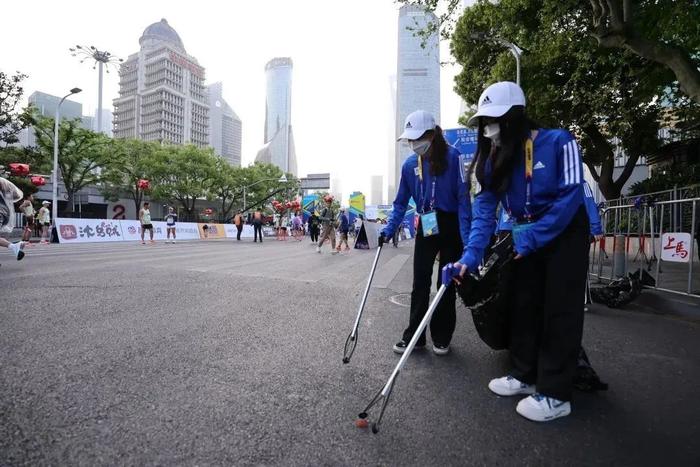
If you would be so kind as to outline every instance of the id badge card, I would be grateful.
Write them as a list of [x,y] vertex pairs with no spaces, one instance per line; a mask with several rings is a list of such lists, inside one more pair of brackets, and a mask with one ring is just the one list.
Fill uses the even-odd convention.
[[530,229],[534,224],[532,223],[523,223],[519,224],[513,224],[512,231],[513,236],[513,240],[517,242],[518,241],[520,236],[524,232]]
[[426,237],[438,234],[439,232],[436,213],[435,210],[427,213],[421,214],[420,218],[423,236]]

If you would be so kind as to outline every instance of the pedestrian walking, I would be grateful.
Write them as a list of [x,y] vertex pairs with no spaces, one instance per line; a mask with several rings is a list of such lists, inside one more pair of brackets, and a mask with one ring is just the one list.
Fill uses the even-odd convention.
[[336,213],[332,205],[334,196],[328,195],[324,198],[325,206],[321,211],[320,218],[323,228],[320,240],[317,247],[317,253],[321,253],[321,248],[326,240],[330,240],[331,246],[331,254],[336,254],[336,236],[335,231]]
[[175,212],[173,207],[169,207],[168,212],[166,216],[166,244],[170,239],[171,234],[172,236],[172,244],[176,244],[176,231],[177,213]]
[[298,241],[302,241],[304,233],[303,232],[303,221],[301,215],[301,213],[297,213],[292,220],[292,229],[293,237]]
[[[20,189],[7,179],[0,177],[0,233],[6,234],[10,234],[14,228],[15,224],[14,217],[15,217],[14,204],[23,198],[23,193]],[[25,255],[23,250],[26,243],[22,241],[13,243],[0,236],[0,247],[6,248],[14,255],[17,260],[21,260]]]
[[22,241],[27,242],[28,246],[34,229],[35,221],[35,211],[33,205],[33,197],[30,193],[29,195],[24,195],[23,200],[19,207],[20,212],[22,212],[25,222],[25,226],[22,233]]
[[241,241],[241,235],[243,228],[243,218],[242,211],[239,210],[234,217],[233,222],[236,227],[237,231],[236,237],[237,241]]
[[262,223],[263,219],[261,210],[259,208],[255,210],[253,216],[254,238],[254,242],[257,242],[258,236],[259,236],[261,244],[263,240],[262,231]]
[[337,251],[340,252],[342,248],[343,243],[345,243],[345,251],[349,251],[348,236],[350,229],[350,223],[344,208],[340,209],[339,227],[340,235],[340,239],[337,247]]
[[142,207],[139,212],[139,218],[141,226],[141,236],[142,244],[146,244],[145,239],[145,231],[148,230],[150,237],[150,243],[155,243],[154,238],[153,240],[154,234],[153,227],[151,219],[150,206],[150,202],[144,202]]
[[472,230],[463,256],[457,264],[463,273],[477,270],[496,225],[496,213],[499,202],[512,220],[515,259],[513,265],[514,311],[511,315],[510,355],[512,368],[507,375],[491,380],[487,387],[500,396],[528,395],[517,404],[517,413],[533,421],[548,421],[568,415],[571,411],[570,401],[583,327],[583,300],[587,270],[590,227],[584,203],[583,170],[577,142],[569,132],[563,129],[542,129],[528,118],[525,112],[526,100],[521,88],[513,82],[499,82],[488,87],[479,98],[478,110],[468,123],[478,125],[478,144],[472,167],[482,191],[474,199]]
[[319,239],[320,225],[320,220],[316,212],[313,212],[309,218],[308,222],[308,226],[312,244],[317,243]]
[[42,206],[39,210],[38,215],[38,221],[41,228],[41,235],[40,244],[48,244],[48,234],[51,223],[51,215],[50,210],[48,207],[51,203],[46,200],[42,201]]
[[[448,145],[443,136],[442,129],[436,124],[433,116],[427,112],[419,110],[408,115],[400,141],[407,141],[413,152],[402,165],[399,188],[394,201],[391,215],[379,238],[380,244],[388,243],[402,224],[410,198],[416,200],[416,209],[420,216],[414,247],[413,270],[413,283],[409,321],[400,339],[393,347],[393,351],[402,355],[428,309],[433,269],[438,253],[440,268],[460,258],[463,243],[468,239],[470,224],[470,202],[465,175],[463,158],[455,148]],[[456,320],[454,288],[450,288],[444,294],[431,319],[430,330],[433,343],[433,352],[437,355],[447,355],[454,331]],[[424,348],[426,344],[425,330],[417,342],[416,348]],[[436,282],[440,285],[439,274]]]

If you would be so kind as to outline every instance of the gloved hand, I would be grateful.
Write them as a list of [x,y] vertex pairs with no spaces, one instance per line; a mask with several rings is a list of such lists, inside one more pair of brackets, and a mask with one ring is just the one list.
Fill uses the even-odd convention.
[[384,243],[388,243],[388,239],[384,237],[383,233],[379,233],[378,240],[378,246],[381,247],[382,247]]

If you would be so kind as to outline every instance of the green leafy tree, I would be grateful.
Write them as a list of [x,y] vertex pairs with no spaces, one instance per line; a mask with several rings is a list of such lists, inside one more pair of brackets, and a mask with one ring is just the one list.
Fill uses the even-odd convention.
[[20,109],[18,106],[24,93],[22,82],[28,76],[17,71],[14,75],[10,75],[0,70],[0,146],[7,146],[18,142],[18,135],[21,130],[30,124],[31,116],[31,108]]
[[146,191],[138,187],[138,183],[140,179],[152,180],[155,176],[155,167],[159,160],[157,155],[162,149],[160,144],[156,142],[149,142],[136,139],[115,139],[110,142],[109,149],[113,161],[102,173],[102,185],[101,190],[106,199],[115,200],[125,195],[134,200],[135,212],[139,212]]
[[[246,196],[245,209],[250,210],[269,201],[273,193],[276,193],[275,197],[287,199],[298,191],[299,181],[290,174],[286,174],[278,167],[272,164],[257,162],[247,167],[243,168],[241,180],[242,186],[246,187]],[[287,182],[278,182],[282,175],[286,175]]]
[[[79,120],[61,120],[59,127],[58,162],[59,171],[66,191],[67,205],[66,212],[71,213],[75,210],[73,203],[75,194],[87,186],[98,184],[101,180],[100,171],[109,167],[112,162],[110,150],[110,139],[101,133],[97,133],[81,128]],[[53,156],[54,144],[54,119],[35,115],[33,119],[33,126],[37,139],[37,149],[46,157],[51,160]]]
[[197,220],[196,203],[198,199],[205,199],[208,194],[208,187],[211,181],[215,177],[216,165],[216,156],[211,148],[199,148],[193,145],[183,146],[164,146],[162,150],[157,153],[156,161],[153,167],[152,193],[154,198],[158,199],[167,200],[173,203],[179,203],[185,213],[185,220]]
[[215,199],[219,202],[221,207],[218,211],[218,217],[220,222],[224,223],[231,219],[233,209],[240,201],[242,197],[243,175],[244,169],[232,166],[224,159],[220,157],[216,157],[214,164],[214,174],[209,183],[208,189],[210,194],[210,198]]

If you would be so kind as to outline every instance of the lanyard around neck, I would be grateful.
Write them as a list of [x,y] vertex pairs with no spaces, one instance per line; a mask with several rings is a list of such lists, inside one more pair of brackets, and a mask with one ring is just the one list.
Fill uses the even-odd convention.
[[[529,221],[532,217],[532,216],[529,210],[531,204],[532,192],[532,188],[534,152],[534,144],[532,138],[528,138],[525,143],[525,173],[526,191],[525,195],[524,218]],[[510,206],[510,201],[508,196],[506,193],[507,212],[512,218],[512,214]]]
[[[422,156],[418,155],[418,173],[420,189],[420,207],[421,211],[424,211],[424,201],[425,201],[423,181]],[[436,180],[435,176],[432,177],[431,196],[430,205],[429,209],[431,212],[434,208],[435,198],[436,184]]]

